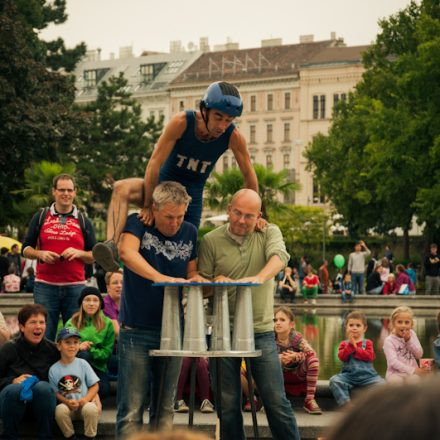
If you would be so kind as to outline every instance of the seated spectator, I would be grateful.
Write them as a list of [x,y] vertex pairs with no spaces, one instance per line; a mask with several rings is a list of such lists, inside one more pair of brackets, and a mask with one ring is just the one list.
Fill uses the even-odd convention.
[[287,266],[285,269],[283,278],[279,282],[280,294],[282,299],[291,299],[292,301],[295,299],[296,293],[298,287],[298,283],[293,279],[292,274],[293,272],[291,267]]
[[336,294],[341,294],[342,292],[342,286],[343,278],[342,269],[338,269],[338,270],[333,282],[333,292]]
[[56,394],[58,402],[55,412],[55,419],[65,438],[76,440],[73,420],[80,419],[84,421],[84,440],[95,439],[101,408],[101,404],[98,397],[99,379],[88,362],[75,356],[79,352],[80,335],[75,328],[62,328],[58,334],[57,339],[57,346],[61,356],[60,360],[50,367],[49,374],[49,381]]
[[379,266],[376,266],[373,272],[368,276],[366,286],[366,290],[367,294],[376,295],[378,295],[382,293],[384,283],[382,282],[381,278],[381,274],[383,269],[382,266],[378,265]]
[[352,281],[350,272],[347,272],[344,277],[344,279],[342,283],[341,294],[342,302],[344,303],[348,301],[353,303],[355,295],[353,289]]
[[34,269],[33,267],[28,267],[26,270],[26,274],[21,280],[21,291],[24,292],[29,293],[33,293],[35,280]]
[[311,303],[316,305],[316,298],[318,294],[318,290],[319,282],[318,276],[314,274],[312,265],[308,264],[307,267],[307,274],[304,279],[302,285],[302,291],[304,299],[304,303],[309,303],[311,297]]
[[56,404],[55,393],[48,382],[48,373],[50,366],[60,359],[59,353],[55,345],[44,337],[47,313],[44,307],[38,304],[29,304],[22,307],[18,314],[20,334],[16,340],[6,342],[0,349],[0,414],[3,424],[3,439],[17,439],[19,429],[24,417],[32,417],[36,423],[36,436],[40,439],[51,439],[53,422]]
[[286,395],[294,396],[305,393],[304,408],[309,414],[321,414],[322,412],[315,399],[316,386],[319,372],[319,361],[313,349],[303,337],[302,334],[295,330],[295,324],[294,315],[290,309],[286,307],[281,307],[275,310],[274,328],[275,332],[277,347],[283,372]]
[[113,376],[117,376],[118,372],[118,347],[117,342],[119,335],[119,324],[118,320],[123,281],[123,272],[121,268],[116,272],[107,272],[105,276],[105,282],[107,294],[104,299],[104,307],[103,311],[106,316],[111,319],[114,327],[115,335],[115,342],[113,351],[108,364],[109,373]]
[[[196,385],[195,392],[201,403],[200,410],[203,413],[210,413],[214,412],[214,407],[209,398],[210,384],[207,358],[201,357],[196,359]],[[189,409],[183,398],[185,387],[189,381],[191,366],[191,358],[186,357],[182,359],[182,365],[177,388],[175,410],[180,413],[188,412]]]
[[350,401],[350,392],[355,388],[369,386],[382,383],[383,379],[379,375],[374,368],[373,363],[375,358],[375,354],[372,341],[365,338],[365,333],[367,329],[367,321],[364,314],[357,311],[353,311],[347,315],[345,326],[346,336],[346,340],[341,342],[338,351],[338,357],[343,363],[342,371],[330,378],[329,386],[338,405],[342,406],[346,404]]
[[0,251],[0,279],[1,287],[3,283],[3,279],[8,273],[9,268],[10,264],[9,260],[7,257],[8,252],[8,248],[4,247],[2,247]]
[[3,314],[0,311],[0,346],[10,339],[11,335],[11,333],[8,327],[4,318]]
[[407,382],[414,382],[419,380],[419,376],[423,376],[429,372],[426,367],[419,368],[418,362],[423,354],[423,349],[417,336],[413,328],[413,313],[411,308],[406,306],[399,306],[392,311],[390,318],[390,322],[391,334],[385,338],[383,348],[387,363],[386,380],[392,382],[400,383]]
[[123,272],[121,268],[116,272],[107,272],[105,276],[105,282],[107,290],[107,294],[104,299],[104,306],[103,311],[106,316],[111,319],[114,327],[115,337],[117,339],[119,335],[119,324],[118,320],[120,305],[123,281]]
[[77,356],[88,361],[100,379],[99,394],[102,399],[110,393],[110,386],[107,372],[108,368],[107,365],[113,350],[115,339],[115,334],[112,321],[102,312],[103,304],[103,300],[99,291],[94,287],[85,287],[82,291],[78,303],[80,308],[65,325],[67,327],[73,327],[77,329],[81,336],[80,350]]
[[394,274],[390,274],[389,273],[388,278],[383,287],[383,295],[389,295],[393,294],[393,295],[397,293],[397,287]]
[[408,275],[413,283],[413,284],[416,289],[417,283],[417,276],[416,272],[412,263],[408,263],[407,268],[406,270]]
[[17,275],[16,274],[16,268],[15,264],[11,263],[8,270],[8,275],[4,276],[3,281],[3,292],[8,293],[13,293],[20,292],[20,285],[21,281],[19,276]]
[[398,294],[415,294],[415,287],[405,268],[402,264],[398,264],[396,267],[397,276],[396,281],[396,289]]
[[380,264],[382,268],[381,276],[381,280],[384,284],[385,283],[388,281],[388,275],[391,273],[390,268],[390,264],[388,259],[384,257],[382,259]]
[[336,426],[325,436],[326,440],[403,440],[430,440],[440,438],[440,408],[438,403],[440,399],[440,379],[434,378],[415,384],[408,384],[404,386],[389,385],[378,387],[366,393],[354,402],[352,407],[337,421]]

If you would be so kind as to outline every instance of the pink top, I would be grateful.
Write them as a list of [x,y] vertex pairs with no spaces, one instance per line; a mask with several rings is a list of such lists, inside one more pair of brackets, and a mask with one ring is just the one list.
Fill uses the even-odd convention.
[[399,337],[392,333],[385,338],[383,347],[387,362],[386,380],[395,375],[403,377],[413,375],[418,367],[417,359],[421,358],[423,354],[423,350],[415,332],[411,328],[410,332],[411,336],[407,343],[403,338]]

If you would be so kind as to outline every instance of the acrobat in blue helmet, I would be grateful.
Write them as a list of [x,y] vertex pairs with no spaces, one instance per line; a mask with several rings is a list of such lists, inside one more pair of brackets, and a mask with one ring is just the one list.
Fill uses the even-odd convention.
[[243,106],[243,102],[237,88],[232,84],[225,82],[215,82],[209,86],[200,104],[201,113],[206,125],[207,125],[207,115],[206,117],[202,109],[216,109],[232,117],[237,117],[242,114]]

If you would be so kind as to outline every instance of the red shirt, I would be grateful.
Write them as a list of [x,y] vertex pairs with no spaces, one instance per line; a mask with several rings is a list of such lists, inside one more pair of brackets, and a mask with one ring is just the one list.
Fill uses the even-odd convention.
[[[78,218],[71,215],[66,217],[54,214],[49,210],[40,231],[38,249],[52,251],[60,254],[69,247],[84,250],[84,239]],[[85,282],[84,262],[76,257],[73,261],[63,260],[59,260],[53,264],[43,263],[38,260],[36,271],[36,281],[58,285],[81,284]]]
[[362,361],[369,362],[373,362],[375,358],[374,348],[370,339],[366,339],[366,345],[364,350],[362,347],[362,340],[356,343],[356,349],[353,345],[346,341],[342,341],[339,347],[338,354],[339,359],[343,362],[347,361],[350,355],[354,355],[354,358]]
[[319,285],[319,280],[317,275],[313,274],[312,277],[306,276],[303,281],[303,285],[308,288],[313,287]]

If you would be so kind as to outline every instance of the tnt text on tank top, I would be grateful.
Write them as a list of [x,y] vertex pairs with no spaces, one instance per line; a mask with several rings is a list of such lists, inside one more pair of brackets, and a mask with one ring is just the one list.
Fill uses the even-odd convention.
[[[189,170],[203,174],[206,172],[208,166],[212,164],[212,162],[210,161],[200,161],[200,159],[197,159],[189,157],[179,154],[175,155],[178,159],[176,166],[180,168],[185,167]],[[200,164],[200,170],[199,168],[198,170],[199,166]]]

